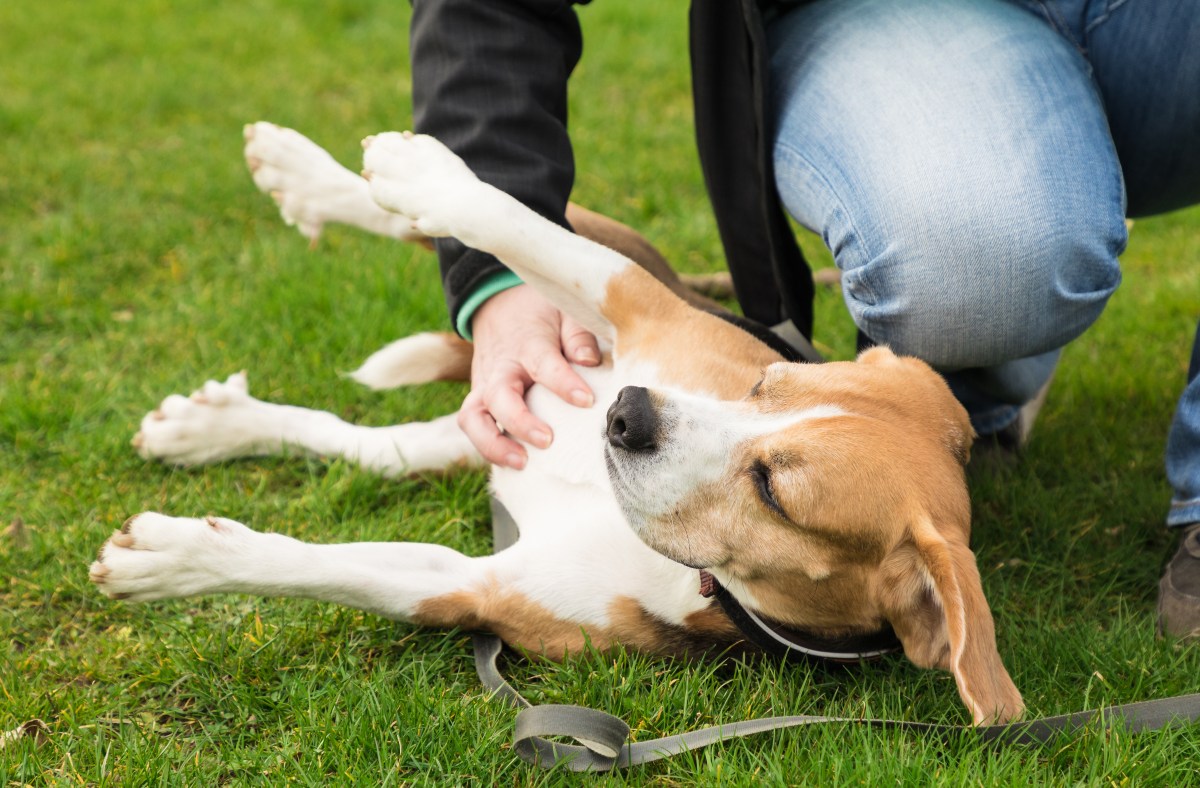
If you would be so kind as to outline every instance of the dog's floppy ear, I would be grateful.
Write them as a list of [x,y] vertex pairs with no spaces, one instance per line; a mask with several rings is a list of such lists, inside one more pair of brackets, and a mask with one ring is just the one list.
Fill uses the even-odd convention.
[[953,673],[961,699],[971,713],[974,724],[1011,721],[1023,715],[1024,703],[1001,660],[996,646],[993,620],[982,589],[974,555],[966,546],[940,534],[926,516],[914,525],[910,539],[893,550],[884,562],[879,593],[884,609],[910,660],[919,666],[940,668]]

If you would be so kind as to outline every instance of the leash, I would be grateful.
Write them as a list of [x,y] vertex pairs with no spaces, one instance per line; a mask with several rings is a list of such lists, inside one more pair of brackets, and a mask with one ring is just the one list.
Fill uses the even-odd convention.
[[[630,726],[618,717],[596,709],[566,704],[533,705],[505,680],[497,664],[504,643],[489,633],[472,633],[476,671],[484,687],[519,710],[514,723],[513,751],[525,762],[546,768],[601,772],[653,762],[713,744],[765,732],[816,725],[851,724],[880,729],[905,730],[944,736],[969,734],[988,744],[1002,745],[1044,743],[1097,726],[1106,729],[1120,728],[1136,734],[1200,722],[1200,693],[1132,703],[1002,725],[970,726],[882,719],[804,715],[765,717],[718,725],[646,741],[628,742]],[[516,542],[517,526],[503,506],[492,498],[494,548],[497,553]],[[573,738],[575,745],[549,739]]]
[[[545,768],[562,767],[571,771],[605,771],[644,764],[720,742],[776,730],[814,725],[853,724],[882,729],[900,729],[940,735],[973,734],[982,742],[1007,745],[1042,743],[1092,727],[1121,728],[1136,733],[1186,725],[1200,720],[1200,693],[1101,708],[1018,723],[975,727],[899,720],[801,715],[766,717],[725,724],[641,742],[627,742],[630,728],[622,719],[597,709],[563,704],[532,705],[502,677],[496,663],[503,644],[496,636],[476,633],[473,637],[476,670],[483,684],[497,696],[519,708],[514,727],[513,749],[523,761]],[[546,737],[570,737],[578,744],[566,744]]]

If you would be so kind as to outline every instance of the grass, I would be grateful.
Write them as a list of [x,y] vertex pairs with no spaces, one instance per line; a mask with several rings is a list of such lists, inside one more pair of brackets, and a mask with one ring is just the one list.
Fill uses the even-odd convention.
[[[321,407],[366,424],[425,418],[454,409],[464,390],[450,384],[384,394],[364,392],[337,375],[397,335],[447,325],[433,260],[425,253],[334,228],[313,252],[253,188],[240,160],[241,124],[263,118],[301,129],[351,163],[362,135],[408,125],[407,5],[369,1],[93,2],[0,4],[0,335],[0,527],[23,522],[0,536],[0,731],[39,717],[50,726],[45,744],[24,740],[0,749],[0,782],[6,784],[283,783],[557,783],[562,778],[521,765],[508,749],[512,712],[486,700],[474,677],[465,635],[421,630],[312,602],[223,597],[141,606],[108,603],[86,581],[86,567],[110,531],[133,512],[219,513],[268,529],[322,542],[405,538],[445,542],[472,554],[490,550],[484,479],[384,481],[342,463],[263,459],[183,473],[141,461],[127,444],[142,414],[165,395],[247,366],[257,396]],[[1027,456],[1017,468],[974,480],[975,542],[1006,662],[1036,716],[1199,690],[1200,650],[1154,639],[1154,586],[1172,542],[1160,524],[1170,495],[1161,470],[1163,444],[1200,306],[1200,210],[1138,222],[1123,262],[1126,281],[1099,323],[1069,349]],[[684,271],[716,270],[722,258],[692,150],[683,5],[609,1],[582,9],[589,49],[574,81],[572,120],[580,168],[577,198],[645,231]],[[613,782],[662,784],[1197,784],[1200,727],[1138,736],[1095,731],[1051,745],[991,751],[965,737],[944,742],[903,733],[833,727],[754,737],[611,777]],[[776,664],[685,664],[620,653],[588,654],[561,666],[511,661],[508,670],[535,701],[589,703],[624,716],[641,739],[753,715],[808,713],[964,721],[951,678],[896,662],[840,674]],[[822,292],[817,341],[833,356],[850,356],[854,338],[837,293]],[[813,258],[827,265],[829,257],[805,239]]]

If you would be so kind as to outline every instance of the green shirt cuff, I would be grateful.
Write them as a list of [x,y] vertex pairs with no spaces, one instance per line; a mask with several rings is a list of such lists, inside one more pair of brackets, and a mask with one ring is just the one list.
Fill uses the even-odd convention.
[[496,273],[484,281],[463,303],[458,313],[455,326],[458,333],[467,340],[471,340],[471,320],[475,312],[490,298],[498,293],[524,283],[513,271],[504,270]]

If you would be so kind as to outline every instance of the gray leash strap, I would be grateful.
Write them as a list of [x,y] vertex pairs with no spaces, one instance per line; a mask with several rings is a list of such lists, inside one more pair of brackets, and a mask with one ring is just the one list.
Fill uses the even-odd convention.
[[[902,729],[940,735],[972,735],[989,744],[1024,744],[1046,742],[1097,725],[1106,729],[1120,727],[1134,734],[1200,722],[1200,693],[1126,704],[1004,725],[964,726],[895,720],[799,715],[759,718],[720,725],[647,741],[628,743],[630,727],[618,717],[595,709],[564,704],[533,705],[504,679],[496,663],[504,645],[498,637],[485,633],[472,633],[476,671],[485,688],[519,709],[515,722],[513,749],[522,760],[546,768],[562,767],[571,771],[605,771],[652,762],[719,742],[775,730],[812,725],[855,724],[884,729]],[[512,517],[495,498],[491,499],[495,552],[499,552],[516,542],[518,532]],[[546,737],[568,737],[578,744],[563,743]]]
[[[642,742],[627,743],[630,728],[622,719],[598,710],[579,706],[552,704],[533,706],[504,679],[496,665],[503,646],[499,638],[488,634],[473,634],[476,667],[481,683],[495,694],[520,709],[515,719],[513,749],[522,760],[545,768],[562,767],[572,771],[605,771],[652,762],[711,744],[770,731],[803,726],[833,724],[858,724],[875,728],[908,730],[945,736],[971,734],[986,743],[1005,744],[1043,743],[1093,727],[1120,728],[1136,733],[1190,724],[1200,720],[1200,693],[1108,707],[1011,724],[974,727],[895,720],[805,715],[766,717],[725,724]],[[570,737],[578,744],[553,741],[546,737]]]

